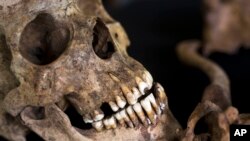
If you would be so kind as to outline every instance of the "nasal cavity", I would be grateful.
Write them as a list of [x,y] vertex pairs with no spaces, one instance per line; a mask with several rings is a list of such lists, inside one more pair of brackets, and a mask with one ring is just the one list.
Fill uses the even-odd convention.
[[70,39],[70,31],[68,26],[64,23],[56,21],[51,15],[46,13],[41,13],[43,14],[39,14],[36,18],[26,25],[21,35],[19,48],[21,55],[29,61],[37,65],[45,65],[50,63],[56,60],[65,50],[68,45],[68,43]]
[[111,58],[112,54],[115,52],[115,48],[113,44],[111,36],[108,29],[102,21],[98,18],[94,27],[93,32],[93,39],[92,43],[93,49],[95,53],[99,58],[103,59],[107,59]]

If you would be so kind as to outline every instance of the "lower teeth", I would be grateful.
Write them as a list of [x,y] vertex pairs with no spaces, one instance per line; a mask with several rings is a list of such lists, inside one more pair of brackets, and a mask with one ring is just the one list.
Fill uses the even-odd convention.
[[95,122],[92,124],[94,128],[98,131],[101,131],[100,128],[103,128],[103,124],[104,124],[106,129],[116,128],[117,127],[117,123],[115,122],[118,122],[120,126],[124,126],[125,121],[127,125],[132,128],[133,127],[137,127],[139,124],[139,118],[143,125],[155,124],[156,120],[157,117],[160,116],[166,105],[158,100],[159,99],[159,97],[156,101],[154,96],[151,92],[150,94],[146,95],[133,105],[128,106],[118,111],[111,116],[111,118],[113,118],[112,122],[111,119],[106,117],[102,120]]

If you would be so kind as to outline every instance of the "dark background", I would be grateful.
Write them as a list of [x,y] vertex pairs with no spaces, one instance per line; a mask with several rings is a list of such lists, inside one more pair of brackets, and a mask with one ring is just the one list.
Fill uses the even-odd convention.
[[[201,0],[119,0],[123,3],[112,5],[110,5],[108,0],[104,0],[105,7],[111,15],[123,25],[131,41],[131,45],[128,50],[129,54],[140,62],[150,71],[154,78],[154,80],[160,82],[165,88],[169,101],[170,108],[174,115],[183,127],[184,129],[189,116],[200,100],[204,89],[209,83],[208,79],[205,74],[198,70],[184,65],[179,61],[176,55],[175,50],[176,45],[181,41],[189,39],[202,39],[202,29],[203,25],[202,14],[203,10]],[[228,55],[220,53],[215,53],[208,57],[212,59],[225,69],[231,80],[232,104],[237,107],[241,113],[247,112],[250,113],[249,105],[249,100],[248,96],[250,92],[250,50],[240,49],[236,55]],[[41,140],[34,134],[28,135],[28,141]],[[206,125],[200,123],[196,132],[198,133],[204,131]],[[82,120],[82,119],[78,117],[72,122]]]

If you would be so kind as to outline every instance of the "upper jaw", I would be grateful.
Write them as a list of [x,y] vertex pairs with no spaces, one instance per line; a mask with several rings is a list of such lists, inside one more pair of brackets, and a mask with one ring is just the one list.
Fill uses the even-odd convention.
[[148,125],[155,125],[162,114],[167,105],[167,98],[163,88],[159,83],[154,83],[151,75],[148,71],[144,71],[142,77],[135,77],[135,79],[137,86],[130,88],[123,84],[121,84],[119,79],[110,73],[110,77],[115,81],[120,84],[120,86],[123,96],[116,96],[114,101],[108,102],[111,111],[107,112],[110,114],[104,114],[101,110],[96,110],[92,116],[92,118],[84,116],[83,119],[85,123],[91,123],[93,128],[98,131],[102,131],[105,129],[114,129],[120,127],[125,127],[136,128],[142,125],[148,127]]

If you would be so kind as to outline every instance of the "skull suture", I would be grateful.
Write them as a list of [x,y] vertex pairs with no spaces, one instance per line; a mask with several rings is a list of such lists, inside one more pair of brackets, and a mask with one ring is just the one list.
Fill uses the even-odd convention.
[[[100,1],[87,0],[75,1],[60,0],[52,2],[48,0],[38,1],[27,0],[29,1],[1,2],[2,7],[0,11],[1,17],[0,23],[8,46],[10,49],[13,57],[11,61],[11,69],[20,84],[7,93],[2,103],[7,113],[15,117],[19,115],[24,125],[35,132],[46,140],[94,140],[110,140],[109,136],[116,140],[150,140],[154,139],[171,140],[177,136],[180,127],[169,111],[167,104],[167,98],[161,85],[153,82],[153,79],[149,72],[139,63],[127,55],[126,48],[129,44],[127,37],[121,26],[111,18],[107,14],[102,6]],[[67,108],[67,103],[74,106],[78,113],[82,116],[85,123],[90,123],[97,131],[92,129],[88,131],[79,130],[71,126],[70,122],[67,116],[63,111]],[[101,107],[107,103],[112,111],[106,112]]]

